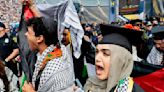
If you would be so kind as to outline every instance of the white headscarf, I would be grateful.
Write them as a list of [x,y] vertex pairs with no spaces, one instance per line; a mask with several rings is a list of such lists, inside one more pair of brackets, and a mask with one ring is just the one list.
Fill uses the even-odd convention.
[[109,44],[109,48],[111,52],[111,58],[109,71],[109,75],[107,80],[99,80],[97,77],[89,78],[86,83],[84,88],[85,92],[89,92],[87,91],[90,90],[93,92],[108,92],[114,87],[118,84],[119,80],[126,79],[124,78],[129,77],[132,71],[133,67],[133,62],[132,55],[128,50],[123,47],[117,45],[111,44]]

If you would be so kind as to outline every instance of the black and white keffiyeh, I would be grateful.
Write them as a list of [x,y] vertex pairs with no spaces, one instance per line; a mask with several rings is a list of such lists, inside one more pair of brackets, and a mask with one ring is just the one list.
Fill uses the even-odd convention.
[[[67,54],[68,55],[65,47],[63,46],[61,46],[62,53],[62,57],[59,58],[55,58],[49,61],[46,65],[41,75],[38,89],[38,92],[57,92],[62,89],[68,88],[68,87],[73,85],[74,79],[74,77],[72,73],[73,69],[70,63],[67,58]],[[37,76],[40,69],[42,63],[44,59],[48,53],[53,51],[56,47],[52,45],[49,46],[49,47],[45,49],[45,51],[40,55],[38,52],[37,57],[37,61],[35,65],[35,68],[33,77],[32,82],[35,87],[36,76]]]
[[150,63],[156,65],[162,65],[163,57],[164,56],[163,53],[157,50],[156,47],[153,47],[147,58],[148,63]]
[[[117,90],[116,88],[116,92],[127,92],[128,88],[129,80],[128,82],[129,78],[127,76],[126,78],[120,81],[120,85],[119,83]],[[121,83],[121,82],[122,82],[123,83]]]

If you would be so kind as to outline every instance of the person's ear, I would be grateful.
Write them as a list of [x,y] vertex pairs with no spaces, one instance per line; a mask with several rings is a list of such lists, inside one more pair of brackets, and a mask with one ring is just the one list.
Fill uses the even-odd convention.
[[38,43],[39,43],[43,42],[44,38],[43,35],[41,35],[36,38],[37,42]]

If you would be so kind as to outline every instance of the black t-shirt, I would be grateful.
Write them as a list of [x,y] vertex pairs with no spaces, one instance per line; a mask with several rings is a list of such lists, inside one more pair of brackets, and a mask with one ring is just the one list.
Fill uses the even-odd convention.
[[18,48],[17,44],[10,38],[9,38],[7,34],[6,33],[4,36],[0,38],[0,59],[4,60],[14,51],[12,50]]

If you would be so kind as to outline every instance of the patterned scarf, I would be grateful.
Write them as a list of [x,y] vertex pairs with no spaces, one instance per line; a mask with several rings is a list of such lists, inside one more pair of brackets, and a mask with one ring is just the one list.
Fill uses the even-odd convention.
[[[47,63],[41,75],[38,90],[38,92],[56,92],[62,89],[64,89],[68,88],[73,85],[74,80],[72,79],[74,78],[72,72],[72,67],[70,63],[67,58],[68,58],[68,53],[66,49],[62,44],[61,46],[62,54],[62,56],[60,57],[51,59],[51,54],[52,54],[56,47],[52,45],[48,47],[47,47],[41,55],[38,53],[37,57],[37,61],[36,63],[34,72],[32,82],[34,87],[35,87],[36,77],[38,74],[38,73],[46,59],[48,59],[46,60],[52,59],[48,62]],[[59,57],[61,54],[61,53],[58,53]],[[73,92],[71,91],[64,91],[67,92]]]
[[55,58],[60,57],[62,56],[62,52],[61,49],[57,48],[56,48],[51,52],[49,52],[49,53],[45,58],[43,61],[40,69],[42,70],[44,68],[48,61],[49,61]]
[[129,78],[130,77],[126,77],[125,79],[119,81],[118,88],[117,87],[116,92],[127,92],[128,88],[129,80],[128,82]]
[[32,82],[34,86],[35,84],[36,78],[38,74],[38,73],[42,66],[42,62],[48,53],[53,51],[54,47],[55,46],[51,45],[45,49],[42,54],[39,54],[38,52],[37,56],[37,60],[35,65],[35,69],[33,75],[33,77]]
[[163,58],[164,54],[156,49],[157,48],[153,47],[150,53],[147,58],[148,63],[150,63],[156,65],[162,65]]
[[41,75],[44,69],[48,62],[52,60],[52,59],[59,58],[62,56],[62,52],[60,48],[55,48],[51,53],[50,51],[44,59],[42,63],[39,71],[37,76],[36,77],[35,86],[35,90],[38,90],[38,87],[40,80]]

